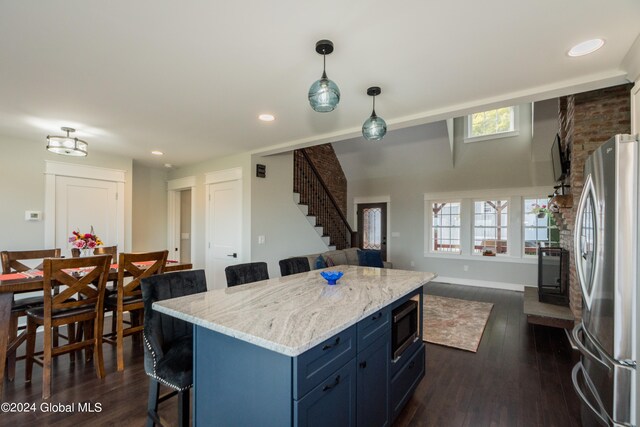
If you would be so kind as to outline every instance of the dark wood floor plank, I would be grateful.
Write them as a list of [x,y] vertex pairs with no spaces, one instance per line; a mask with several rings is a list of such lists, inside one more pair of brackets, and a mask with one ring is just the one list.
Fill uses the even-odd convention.
[[495,303],[477,352],[473,353],[427,343],[426,376],[412,399],[423,403],[402,414],[394,426],[536,426],[559,425],[563,422],[568,426],[579,425],[579,408],[577,398],[570,387],[570,373],[575,357],[562,330],[545,327],[529,325],[523,311],[523,293],[436,283],[430,283],[425,287],[426,294]]

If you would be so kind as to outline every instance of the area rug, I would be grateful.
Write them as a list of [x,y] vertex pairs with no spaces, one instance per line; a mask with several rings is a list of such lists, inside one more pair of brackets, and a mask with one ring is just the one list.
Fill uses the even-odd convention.
[[448,298],[431,295],[424,295],[423,331],[424,341],[437,344],[469,351],[476,352],[483,334],[485,327],[493,306],[492,303],[479,302]]

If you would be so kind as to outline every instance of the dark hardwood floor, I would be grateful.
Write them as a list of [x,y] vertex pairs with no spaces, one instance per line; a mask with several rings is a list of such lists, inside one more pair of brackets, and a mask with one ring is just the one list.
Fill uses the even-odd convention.
[[571,383],[570,372],[578,357],[571,349],[564,330],[529,324],[523,312],[523,293],[430,282],[425,288],[426,294],[495,303],[477,352],[473,353],[426,343],[426,375],[401,415],[394,423],[394,427],[417,426],[563,426],[580,426],[579,402]]
[[[420,426],[579,426],[579,405],[571,384],[570,371],[578,356],[572,352],[563,330],[529,325],[523,312],[523,293],[436,283],[429,283],[425,289],[428,294],[495,303],[477,353],[472,353],[427,343],[426,376],[393,427]],[[143,426],[145,421],[148,380],[144,372],[142,347],[131,345],[131,339],[126,339],[125,372],[116,372],[115,348],[104,345],[106,378],[99,380],[96,376],[92,363],[85,364],[81,358],[71,366],[68,356],[60,357],[54,362],[51,403],[76,404],[76,412],[41,412],[41,368],[35,365],[32,384],[24,384],[24,362],[19,362],[15,382],[5,384],[5,402],[35,403],[37,411],[26,413],[0,413],[0,425],[69,426]],[[160,416],[170,425],[176,425],[177,401],[172,399],[160,405]],[[100,413],[77,412],[77,402],[101,403]]]

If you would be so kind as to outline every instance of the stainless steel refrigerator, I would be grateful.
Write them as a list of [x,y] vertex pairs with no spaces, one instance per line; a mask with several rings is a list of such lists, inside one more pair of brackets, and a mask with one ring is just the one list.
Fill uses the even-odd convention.
[[574,232],[576,271],[583,294],[582,322],[575,327],[573,334],[581,354],[572,374],[574,387],[582,402],[582,425],[636,426],[636,338],[637,318],[636,295],[638,284],[637,267],[638,235],[638,139],[630,135],[616,135],[594,152],[586,161],[584,172],[584,188],[579,201]]

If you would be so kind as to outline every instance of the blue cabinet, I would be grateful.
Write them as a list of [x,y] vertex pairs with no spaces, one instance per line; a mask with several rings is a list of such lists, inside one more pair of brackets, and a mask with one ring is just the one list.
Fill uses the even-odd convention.
[[309,392],[300,401],[294,401],[294,427],[320,427],[333,426],[356,427],[356,370],[355,359],[352,359]]
[[423,295],[420,289],[413,293],[380,310],[296,357],[290,357],[199,326],[194,326],[194,426],[294,426],[298,427],[311,426],[388,427],[412,395],[417,385],[424,376],[424,345],[421,340],[414,342],[400,358],[392,362],[391,335],[391,310],[409,298]]
[[391,351],[390,338],[388,333],[379,338],[367,348],[358,353],[357,396],[357,426],[362,427],[384,427],[390,425],[389,374],[389,368]]

